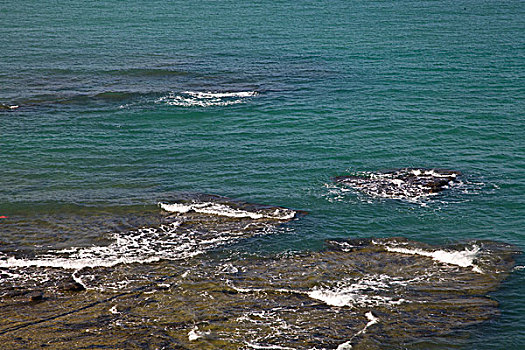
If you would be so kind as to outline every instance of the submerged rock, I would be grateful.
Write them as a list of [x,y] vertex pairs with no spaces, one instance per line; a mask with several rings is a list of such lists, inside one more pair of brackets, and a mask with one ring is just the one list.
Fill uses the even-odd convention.
[[[316,252],[299,252],[262,257],[250,254],[202,255],[175,263],[123,265],[109,269],[88,269],[78,272],[79,277],[93,282],[91,293],[69,293],[60,295],[54,300],[46,299],[47,308],[4,302],[0,308],[0,330],[6,334],[9,346],[37,347],[36,338],[40,342],[52,342],[57,349],[94,346],[112,348],[133,347],[137,342],[166,348],[209,349],[338,349],[405,349],[422,342],[437,348],[461,344],[464,338],[456,339],[457,332],[490,319],[498,314],[497,302],[488,296],[512,270],[516,250],[514,246],[488,241],[476,241],[444,246],[433,246],[401,238],[364,239],[328,241],[324,250]],[[27,328],[13,330],[7,320],[20,313],[28,314]],[[117,290],[103,288],[117,280],[123,282]],[[36,325],[33,320],[48,320]],[[100,280],[91,279],[95,274]]]
[[334,181],[342,184],[367,195],[376,197],[411,200],[415,200],[435,194],[449,188],[458,183],[461,172],[457,171],[442,169],[405,168],[390,171],[374,173],[363,172],[350,175],[334,177]]

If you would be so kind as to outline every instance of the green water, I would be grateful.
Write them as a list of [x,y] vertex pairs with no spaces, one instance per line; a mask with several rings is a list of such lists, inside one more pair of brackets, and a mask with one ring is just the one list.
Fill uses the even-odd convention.
[[[58,212],[81,211],[86,207],[105,208],[112,212],[143,206],[145,212],[153,211],[155,203],[177,193],[211,193],[246,201],[307,210],[309,214],[288,225],[288,232],[245,242],[238,249],[259,253],[318,249],[326,238],[384,237],[399,236],[438,245],[472,239],[491,239],[525,248],[525,140],[525,3],[521,1],[468,1],[276,1],[240,2],[228,1],[172,2],[108,1],[93,3],[78,1],[5,1],[0,4],[0,104],[17,107],[0,109],[0,216],[0,225],[11,225],[0,236],[0,242],[10,249],[43,245],[66,247],[95,243],[102,231],[84,235],[77,232],[13,228],[9,221]],[[467,187],[439,195],[424,206],[403,201],[363,197],[334,187],[331,177],[355,171],[374,171],[404,167],[439,167],[462,171]],[[464,347],[471,349],[519,349],[525,346],[524,269],[516,269],[492,297],[500,303],[501,315],[475,329]],[[195,97],[191,92],[253,92],[251,96]],[[523,257],[518,257],[517,266],[524,266]]]

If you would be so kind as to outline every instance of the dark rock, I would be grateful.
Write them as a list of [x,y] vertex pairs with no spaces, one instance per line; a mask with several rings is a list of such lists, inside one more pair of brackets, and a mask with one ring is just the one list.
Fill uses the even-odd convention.
[[33,291],[28,293],[27,292],[26,297],[27,297],[29,301],[39,301],[43,299],[44,293],[41,291]]
[[462,174],[458,171],[442,169],[405,168],[390,171],[374,173],[359,173],[351,175],[334,177],[334,181],[343,184],[368,195],[377,197],[416,200],[442,191],[449,188],[453,185],[458,183],[458,177]]
[[81,284],[71,278],[63,281],[58,284],[57,287],[59,290],[66,291],[75,292],[84,291],[85,287]]

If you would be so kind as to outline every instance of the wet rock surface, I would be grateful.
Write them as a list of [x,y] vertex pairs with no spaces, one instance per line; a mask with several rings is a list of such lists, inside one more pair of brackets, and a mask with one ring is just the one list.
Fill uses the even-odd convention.
[[350,175],[334,177],[334,181],[347,186],[352,189],[373,197],[412,200],[416,200],[436,194],[452,187],[460,182],[461,172],[457,171],[442,169],[406,168],[374,173],[363,172]]

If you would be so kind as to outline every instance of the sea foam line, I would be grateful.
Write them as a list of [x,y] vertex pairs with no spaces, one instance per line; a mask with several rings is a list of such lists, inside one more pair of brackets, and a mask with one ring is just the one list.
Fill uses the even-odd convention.
[[392,252],[411,255],[418,255],[432,258],[434,260],[442,263],[464,267],[472,267],[472,270],[477,273],[484,273],[476,264],[475,266],[474,261],[481,249],[478,245],[473,245],[471,249],[467,248],[460,251],[447,251],[443,250],[427,251],[422,249],[414,248],[410,249],[401,247],[394,247],[374,242],[376,244],[383,246],[387,251]]
[[[177,230],[181,223],[176,222],[168,225],[162,225],[159,229],[151,228],[144,228],[123,234],[121,233],[113,235],[114,242],[107,246],[75,247],[51,252],[35,259],[28,259],[12,257],[5,257],[0,260],[0,268],[22,268],[33,267],[58,268],[77,271],[84,268],[105,267],[110,267],[120,264],[147,263],[157,262],[163,259],[180,259],[194,256],[202,253],[200,247],[202,242],[196,241],[189,235],[180,234]],[[175,246],[173,242],[179,242]],[[216,243],[211,241],[206,243]],[[66,254],[68,256],[60,256]]]
[[391,280],[390,276],[384,275],[379,276],[365,276],[360,280],[354,283],[348,284],[350,282],[345,280],[341,281],[332,289],[327,288],[315,287],[311,290],[305,291],[282,288],[270,289],[272,288],[244,288],[235,286],[231,281],[227,280],[227,285],[240,293],[277,293],[305,295],[312,299],[318,300],[330,306],[341,307],[352,307],[357,306],[362,307],[399,305],[403,303],[409,303],[410,301],[403,299],[394,300],[394,298],[378,295],[371,295],[365,291],[387,291],[392,289],[396,285],[402,285],[409,284],[413,281],[407,281]]
[[348,341],[339,345],[336,350],[348,350],[352,349],[352,347],[351,343],[355,337],[356,337],[362,334],[366,333],[367,329],[373,325],[379,322],[379,318],[375,317],[371,311],[370,311],[365,314],[365,315],[369,321],[362,330],[361,330],[357,333]]
[[182,93],[199,98],[207,99],[220,98],[228,98],[239,97],[243,98],[255,96],[259,93],[255,91],[229,92],[201,92],[189,91],[185,91]]
[[187,213],[191,211],[198,213],[208,214],[236,218],[250,218],[255,220],[264,218],[278,220],[289,220],[295,217],[296,213],[295,211],[286,209],[276,209],[268,214],[260,212],[254,212],[238,209],[222,204],[210,202],[206,202],[202,203],[184,204],[175,203],[173,204],[159,203],[159,206],[164,210],[170,212],[183,213]]
[[409,301],[402,299],[394,300],[393,298],[374,294],[370,295],[370,291],[375,292],[391,290],[395,286],[410,284],[413,281],[405,281],[394,279],[387,275],[366,275],[356,281],[350,280],[343,280],[339,282],[332,289],[328,288],[315,287],[310,291],[306,293],[310,298],[322,301],[328,305],[339,307],[347,306],[351,307],[356,305],[361,307],[372,306],[379,306],[398,305]]

